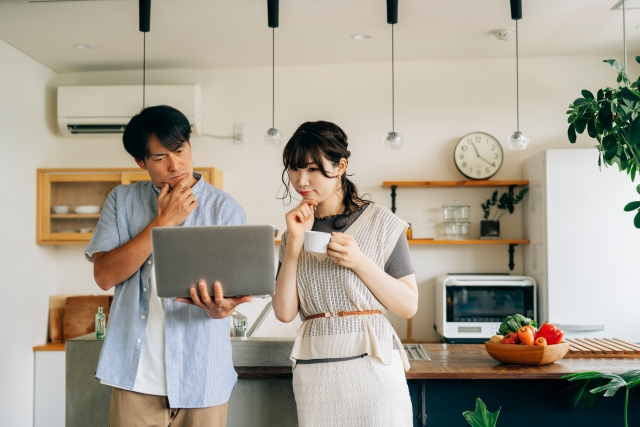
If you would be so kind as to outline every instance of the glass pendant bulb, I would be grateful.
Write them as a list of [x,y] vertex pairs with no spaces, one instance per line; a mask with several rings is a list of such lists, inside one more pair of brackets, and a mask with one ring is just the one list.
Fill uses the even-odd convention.
[[282,144],[283,139],[280,130],[275,128],[271,128],[263,134],[263,140],[265,144],[273,146],[278,147]]
[[404,139],[402,135],[398,132],[393,132],[393,131],[386,134],[384,138],[384,147],[393,150],[400,150],[404,143]]
[[511,150],[525,150],[530,142],[529,138],[523,133],[519,131],[515,131],[509,135],[508,140],[508,145]]

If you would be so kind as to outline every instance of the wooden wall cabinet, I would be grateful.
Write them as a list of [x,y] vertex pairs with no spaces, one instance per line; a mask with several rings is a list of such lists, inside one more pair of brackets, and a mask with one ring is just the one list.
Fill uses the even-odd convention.
[[[150,179],[147,172],[138,168],[107,168],[103,169],[37,169],[37,188],[36,243],[57,245],[64,244],[87,244],[90,240],[94,229],[100,216],[100,213],[86,214],[75,213],[74,208],[78,206],[97,205],[101,209],[110,191],[118,185],[129,184]],[[202,175],[204,180],[216,187],[222,189],[223,177],[221,170],[210,168],[194,168],[194,171]],[[70,206],[71,210],[67,213],[53,213],[52,206]]]

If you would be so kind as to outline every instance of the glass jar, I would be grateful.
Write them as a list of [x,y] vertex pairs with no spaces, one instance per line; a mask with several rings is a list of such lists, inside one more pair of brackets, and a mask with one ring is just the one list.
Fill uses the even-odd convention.
[[466,205],[468,206],[457,206],[455,207],[454,216],[457,222],[458,221],[469,221],[470,215],[470,206]]
[[456,222],[455,225],[455,235],[458,236],[468,236],[470,233],[470,222],[466,221],[462,221],[464,222]]
[[456,236],[456,223],[454,222],[445,222],[445,233],[447,236],[454,237]]
[[455,221],[455,217],[456,211],[457,206],[443,206],[442,208],[443,216],[443,220],[446,222],[451,222]]

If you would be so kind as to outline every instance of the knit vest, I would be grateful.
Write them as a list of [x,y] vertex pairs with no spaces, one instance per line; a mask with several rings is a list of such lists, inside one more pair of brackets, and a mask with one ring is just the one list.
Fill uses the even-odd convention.
[[[298,260],[297,279],[297,287],[299,299],[299,313],[303,323],[300,328],[290,358],[294,363],[299,360],[352,357],[367,354],[386,365],[392,364],[393,340],[400,344],[400,340],[389,321],[382,315],[360,315],[340,317],[317,318],[306,321],[306,317],[320,313],[346,311],[360,311],[379,310],[384,314],[386,309],[354,271],[342,266],[327,258],[319,257],[302,249]],[[384,207],[371,203],[349,228],[345,232],[353,237],[361,251],[379,267],[383,269],[400,236],[409,226]],[[409,370],[409,363],[403,348],[398,346],[405,369]],[[287,236],[285,231],[280,248],[280,260],[283,260]]]

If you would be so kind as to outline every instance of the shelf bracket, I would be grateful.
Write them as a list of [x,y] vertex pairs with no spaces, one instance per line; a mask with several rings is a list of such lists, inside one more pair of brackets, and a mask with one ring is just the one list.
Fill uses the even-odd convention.
[[516,186],[517,185],[510,185],[508,188],[509,195],[512,196],[514,192],[514,190]]
[[511,271],[513,270],[515,265],[514,262],[514,249],[517,244],[509,244],[509,267]]
[[391,197],[392,203],[391,210],[395,215],[396,209],[396,191],[397,187],[396,185],[392,185],[391,188]]

